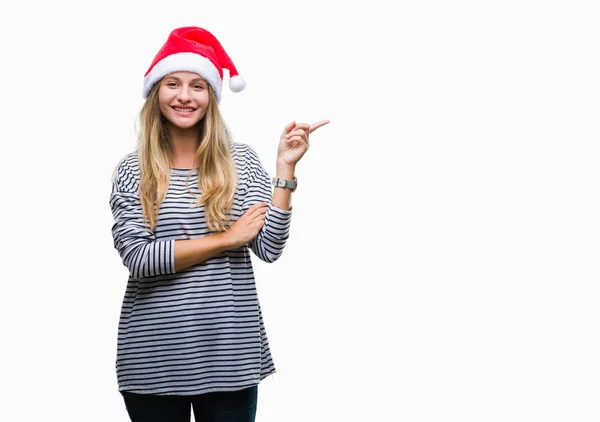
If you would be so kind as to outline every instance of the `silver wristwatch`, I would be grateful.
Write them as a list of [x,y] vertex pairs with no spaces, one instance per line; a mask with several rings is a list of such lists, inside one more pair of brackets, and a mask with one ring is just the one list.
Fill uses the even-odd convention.
[[272,185],[289,189],[293,192],[296,190],[297,186],[297,179],[295,176],[293,180],[280,179],[276,177],[272,177]]

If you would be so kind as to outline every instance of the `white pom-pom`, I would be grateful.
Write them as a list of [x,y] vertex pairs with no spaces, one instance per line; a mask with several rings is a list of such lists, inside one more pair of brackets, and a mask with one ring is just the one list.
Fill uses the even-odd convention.
[[243,90],[246,86],[246,83],[242,76],[238,75],[235,75],[229,79],[229,86],[231,91],[235,92],[239,92]]

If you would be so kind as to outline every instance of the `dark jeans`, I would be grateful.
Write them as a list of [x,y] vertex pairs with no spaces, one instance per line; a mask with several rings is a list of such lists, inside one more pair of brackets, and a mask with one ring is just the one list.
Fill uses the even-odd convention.
[[256,413],[258,385],[248,388],[230,392],[213,392],[192,396],[138,394],[124,391],[120,391],[124,399],[126,408],[132,422],[190,422],[190,404],[193,409],[196,422],[254,422]]

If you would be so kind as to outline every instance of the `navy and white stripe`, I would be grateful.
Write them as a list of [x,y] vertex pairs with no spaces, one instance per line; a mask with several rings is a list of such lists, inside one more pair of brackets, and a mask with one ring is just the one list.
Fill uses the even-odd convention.
[[250,251],[265,262],[273,262],[280,257],[289,235],[291,212],[273,206],[271,180],[254,150],[246,144],[232,142],[230,146],[239,180],[231,213],[235,221],[255,203],[263,201],[269,203],[263,228],[251,244],[227,251],[179,272],[175,272],[174,257],[175,240],[196,238],[213,234],[207,227],[203,206],[192,207],[196,199],[188,190],[199,196],[197,170],[171,169],[169,189],[159,211],[157,227],[152,232],[143,225],[141,203],[139,199],[139,166],[137,153],[130,154],[119,163],[113,185],[110,203],[115,222],[112,228],[114,245],[130,273],[120,315],[116,367],[119,390],[143,394],[167,394],[190,395],[216,391],[232,391],[255,385],[262,379],[276,371],[271,354],[256,290]]

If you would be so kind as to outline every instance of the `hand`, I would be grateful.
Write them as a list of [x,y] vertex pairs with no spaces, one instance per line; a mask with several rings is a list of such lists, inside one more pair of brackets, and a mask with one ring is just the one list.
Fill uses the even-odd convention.
[[251,206],[229,229],[225,232],[231,245],[232,249],[238,248],[243,245],[250,243],[258,234],[263,227],[268,205],[266,202],[260,202]]
[[309,148],[309,134],[320,127],[330,123],[330,120],[323,120],[311,125],[304,123],[297,123],[294,121],[287,125],[281,135],[280,142],[278,147],[277,160],[287,166],[294,167]]

